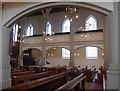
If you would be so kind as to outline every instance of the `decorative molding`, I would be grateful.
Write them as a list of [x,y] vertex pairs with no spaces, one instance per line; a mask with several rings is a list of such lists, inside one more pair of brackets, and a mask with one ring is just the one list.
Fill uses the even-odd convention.
[[120,75],[120,70],[108,69],[110,70],[107,70],[108,75],[109,74],[116,75]]
[[109,74],[111,74],[120,75],[120,72],[119,65],[115,64],[110,64],[108,69],[107,72]]
[[87,3],[83,2],[45,2],[41,3],[38,3],[34,5],[29,6],[28,8],[24,9],[21,11],[19,11],[21,12],[14,15],[16,16],[11,17],[11,19],[7,21],[6,21],[4,25],[7,27],[11,25],[9,24],[12,24],[14,21],[27,14],[30,12],[43,8],[50,7],[50,6],[63,5],[72,5],[84,8],[86,8],[94,10],[97,12],[99,12],[107,15],[110,13],[108,12],[112,12],[111,11],[107,9],[94,4]]

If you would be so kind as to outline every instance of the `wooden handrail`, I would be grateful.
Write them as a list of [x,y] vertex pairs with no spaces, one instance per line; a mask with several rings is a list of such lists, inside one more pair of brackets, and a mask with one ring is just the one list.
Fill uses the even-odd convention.
[[77,87],[77,83],[78,84],[87,77],[85,77],[84,75],[84,77],[77,81],[72,84],[68,89],[73,89],[76,85]]
[[36,72],[34,71],[25,71],[23,72],[11,73],[11,76],[16,76],[29,74]]
[[21,71],[23,70],[15,70],[13,71],[10,72],[12,73],[23,72]]
[[21,91],[22,91],[34,88],[42,85],[48,83],[52,81],[54,81],[63,77],[66,77],[67,79],[67,73],[65,72],[51,76],[39,79],[25,83],[14,86],[1,90],[4,91],[12,91],[16,89],[18,90],[19,89]]
[[106,86],[105,83],[106,85],[105,80],[105,75],[103,73],[103,91],[105,91],[106,87],[105,89]]
[[67,90],[67,91],[74,88],[76,86],[78,86],[76,85],[80,83],[81,85],[81,81],[84,80],[85,81],[86,76],[85,78],[84,74],[82,74],[78,76],[72,80],[62,86],[55,91],[58,91]]
[[13,83],[12,84],[13,86],[18,84],[19,81],[28,80],[30,80],[36,78],[41,78],[47,76],[51,75],[50,74],[50,72],[48,70],[47,72],[37,73],[32,74],[28,75],[20,76],[14,76],[12,77]]

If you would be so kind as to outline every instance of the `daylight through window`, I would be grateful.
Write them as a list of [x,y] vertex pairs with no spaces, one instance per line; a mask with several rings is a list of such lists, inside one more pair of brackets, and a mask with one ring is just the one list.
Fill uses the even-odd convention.
[[17,41],[18,33],[18,28],[19,28],[18,24],[14,24],[13,29],[13,41],[16,42]]
[[62,48],[62,59],[70,59],[70,51],[68,49]]
[[96,47],[86,47],[86,59],[98,59],[98,48]]
[[32,36],[33,34],[33,26],[31,25],[29,25],[27,29],[26,37],[27,36]]
[[94,16],[90,16],[86,19],[85,26],[85,30],[87,31],[92,30],[96,30],[97,28],[97,22]]

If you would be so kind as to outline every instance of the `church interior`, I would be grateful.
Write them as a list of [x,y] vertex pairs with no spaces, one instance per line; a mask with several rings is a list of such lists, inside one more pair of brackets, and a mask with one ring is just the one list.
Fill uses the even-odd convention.
[[[1,4],[3,11],[3,22],[2,31],[3,31],[2,35],[2,39],[8,43],[2,43],[2,49],[4,48],[6,52],[1,53],[7,56],[2,56],[3,60],[5,60],[2,65],[4,64],[8,67],[3,66],[2,71],[2,76],[3,80],[6,77],[11,80],[2,83],[2,91],[11,91],[15,90],[26,91],[85,91],[89,90],[98,91],[104,91],[107,89],[113,89],[117,91],[119,90],[118,83],[119,76],[118,63],[118,59],[114,57],[116,51],[117,46],[112,43],[117,44],[116,41],[112,41],[117,37],[116,34],[118,31],[116,21],[116,17],[118,12],[117,7],[118,9],[118,2],[106,2],[104,6],[109,5],[113,8],[109,8],[102,7],[99,2],[95,4],[96,3],[82,2],[59,2],[37,3],[39,2],[33,3],[26,2],[22,3],[18,3],[13,2],[9,3],[5,3]],[[7,34],[8,38],[4,39]],[[109,82],[113,81],[114,85]],[[113,32],[115,31],[117,32],[114,35]],[[113,20],[113,23],[109,22]],[[113,31],[114,27],[116,29]],[[8,62],[9,64],[5,63]],[[13,12],[13,14],[10,13]]]

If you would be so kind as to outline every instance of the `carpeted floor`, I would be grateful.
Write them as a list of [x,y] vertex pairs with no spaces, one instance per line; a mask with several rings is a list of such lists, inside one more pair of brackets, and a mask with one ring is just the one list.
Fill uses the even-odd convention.
[[88,89],[92,90],[94,86],[94,83],[90,82],[86,82],[85,87],[86,90],[90,90]]
[[102,91],[102,87],[101,84],[98,83],[86,82],[85,89],[87,91]]

